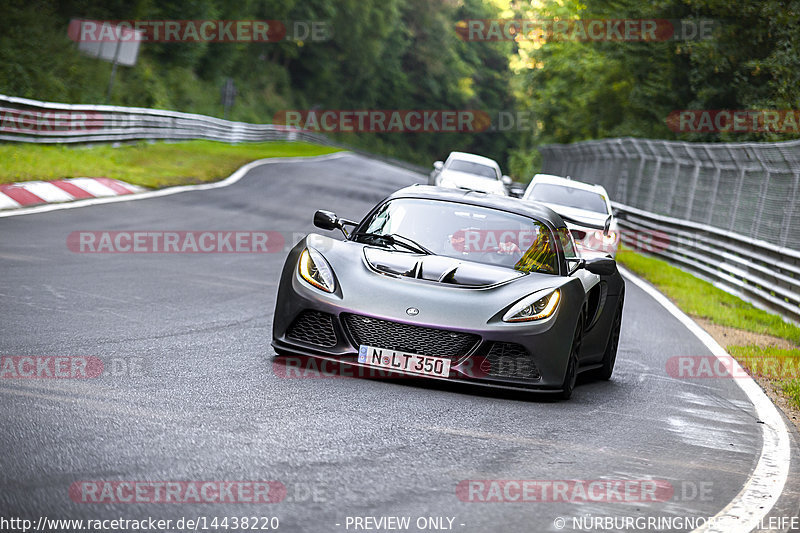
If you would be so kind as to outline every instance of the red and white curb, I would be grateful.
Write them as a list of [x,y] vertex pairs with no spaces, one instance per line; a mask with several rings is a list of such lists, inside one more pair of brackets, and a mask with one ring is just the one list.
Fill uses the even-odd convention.
[[[319,162],[346,157],[360,157],[346,151],[342,151],[323,155],[313,156],[279,157],[261,159],[245,164],[228,177],[221,181],[201,184],[176,186],[155,190],[146,190],[121,196],[93,197],[77,200],[72,202],[56,203],[13,209],[4,209],[0,206],[0,218],[29,215],[59,210],[70,209],[119,202],[126,202],[167,196],[175,194],[196,191],[203,191],[227,187],[236,183],[241,179],[251,170],[259,166],[273,164]],[[393,167],[388,163],[380,161],[373,161],[379,164],[388,166],[419,178],[420,175],[409,170]],[[133,188],[134,186],[121,182],[117,182],[127,188]]]
[[66,202],[84,199],[108,197],[132,194],[142,192],[144,188],[117,180],[103,177],[95,178],[82,177],[76,178],[48,181],[31,181],[0,185],[0,210],[13,209],[42,204]]

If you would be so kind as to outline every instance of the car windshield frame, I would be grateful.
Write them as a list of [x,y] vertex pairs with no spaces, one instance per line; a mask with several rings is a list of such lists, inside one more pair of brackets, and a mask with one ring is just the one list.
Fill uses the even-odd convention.
[[[564,250],[550,223],[533,216],[495,207],[435,198],[405,197],[394,197],[378,204],[363,218],[348,240],[359,242],[358,234],[392,234],[412,239],[433,251],[434,255],[492,266],[498,266],[525,273],[564,275]],[[496,235],[506,235],[506,231],[488,227],[476,227],[477,222],[470,219],[484,217],[490,214],[496,215],[492,222],[505,218],[512,222],[528,226],[519,229],[518,240],[514,245],[521,243],[525,248],[517,246],[516,250],[505,254],[498,251],[471,251],[463,244],[459,254],[458,241],[454,239],[459,229],[452,233],[445,229],[433,239],[428,231],[421,235],[406,228],[394,225],[387,226],[386,221],[393,215],[389,212],[390,206],[398,203],[449,209],[453,216],[452,221],[458,220],[458,226],[464,233],[462,238],[475,238],[474,232],[467,236],[467,232],[478,231],[479,238],[486,236],[488,241],[490,232]],[[533,250],[537,237],[541,238],[550,250]],[[374,224],[381,216],[385,221],[379,227]],[[399,253],[414,253],[406,249],[395,248]],[[504,224],[504,228],[511,232],[511,224]],[[443,249],[443,243],[451,246],[452,250]],[[444,226],[437,220],[437,229]],[[539,264],[548,268],[538,268]],[[361,243],[371,245],[375,243]]]
[[[580,209],[591,212],[606,215],[610,214],[606,197],[601,192],[592,191],[581,188],[568,186],[552,183],[534,183],[531,189],[531,193],[525,199],[551,204],[557,205],[569,208]],[[599,211],[595,208],[591,208],[584,205],[577,204],[577,201],[570,203],[565,203],[562,196],[557,199],[547,198],[536,198],[537,189],[548,189],[552,191],[562,191],[567,195],[575,195],[574,200],[591,197],[602,203],[603,210]]]

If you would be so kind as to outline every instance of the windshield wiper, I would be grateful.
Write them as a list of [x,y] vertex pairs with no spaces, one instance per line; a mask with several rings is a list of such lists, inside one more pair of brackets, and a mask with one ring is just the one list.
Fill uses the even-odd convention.
[[382,234],[367,232],[356,232],[352,234],[353,239],[360,237],[365,237],[379,241],[387,245],[396,246],[400,246],[411,251],[427,255],[435,255],[434,253],[420,244],[409,238],[398,234]]

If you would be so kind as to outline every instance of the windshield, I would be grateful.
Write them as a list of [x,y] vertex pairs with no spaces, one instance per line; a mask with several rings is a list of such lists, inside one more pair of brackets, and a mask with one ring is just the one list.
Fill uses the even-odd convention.
[[455,159],[448,164],[447,169],[449,170],[473,174],[489,178],[496,179],[498,178],[496,170],[492,167],[478,163]]
[[552,184],[541,183],[534,186],[528,199],[533,200],[586,210],[599,213],[608,214],[607,205],[604,197],[600,194],[594,192],[576,188]]
[[435,254],[479,263],[503,266],[524,272],[541,272],[554,274],[558,272],[557,257],[551,232],[541,222],[527,217],[493,209],[445,201],[416,199],[396,199],[386,203],[363,223],[361,232],[382,235],[395,235],[411,239]]

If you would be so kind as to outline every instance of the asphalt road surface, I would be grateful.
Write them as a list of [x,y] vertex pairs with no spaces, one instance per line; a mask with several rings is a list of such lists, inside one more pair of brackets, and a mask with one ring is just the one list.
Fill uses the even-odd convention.
[[[205,518],[209,532],[213,517],[279,517],[279,531],[335,532],[356,530],[356,517],[411,517],[409,531],[417,531],[417,518],[440,517],[455,531],[558,531],[558,517],[566,519],[564,531],[574,531],[572,517],[711,517],[725,507],[748,480],[761,451],[761,429],[750,402],[732,379],[675,379],[665,370],[670,357],[709,354],[705,346],[642,290],[628,282],[617,370],[612,382],[582,381],[570,402],[411,381],[285,378],[269,344],[276,286],[286,252],[246,254],[89,254],[72,251],[66,243],[72,231],[193,230],[277,231],[287,236],[313,231],[312,214],[321,207],[356,220],[385,195],[425,177],[349,153],[333,159],[260,165],[231,187],[0,219],[0,356],[93,356],[103,361],[104,375],[91,379],[0,378],[0,517],[77,519]],[[70,487],[79,482],[233,481],[280,481],[288,493],[280,503],[86,503],[86,494],[70,497]],[[540,480],[544,482],[596,480],[654,480],[672,490],[649,501],[583,501],[573,493],[550,502],[472,502],[456,489],[463,480]],[[799,497],[794,477],[773,513],[797,516]]]

